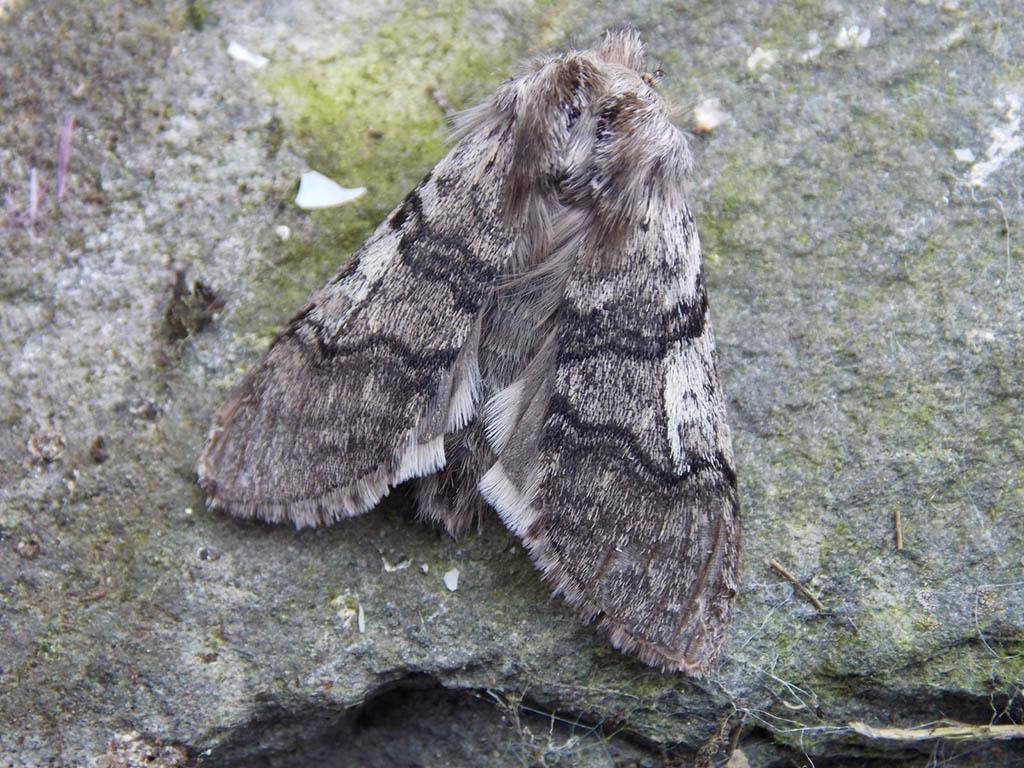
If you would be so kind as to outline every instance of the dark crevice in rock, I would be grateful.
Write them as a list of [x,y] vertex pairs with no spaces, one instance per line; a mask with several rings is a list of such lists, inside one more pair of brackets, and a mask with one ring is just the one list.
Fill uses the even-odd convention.
[[[345,711],[313,704],[301,710],[270,706],[214,749],[197,759],[201,768],[298,768],[308,766],[377,768],[444,765],[542,765],[721,766],[727,761],[728,740],[698,749],[688,744],[658,744],[629,729],[628,722],[596,721],[581,713],[551,712],[544,703],[489,690],[446,688],[430,675],[414,674],[380,687],[359,706]],[[813,764],[819,768],[879,768],[894,766],[919,766],[930,759],[955,762],[958,768],[1006,767],[1024,765],[1024,745],[1013,742],[994,743],[944,742],[904,743],[866,740],[822,723],[820,732],[809,722],[803,746],[769,730],[749,716],[736,744],[751,765],[776,768]],[[887,691],[864,686],[860,696],[865,714],[888,711],[892,723],[919,724],[927,717],[974,723],[988,722],[991,713],[987,703],[970,696],[935,698],[924,693],[918,698],[900,698]],[[1008,713],[1019,721],[1020,711]]]
[[611,735],[573,715],[545,713],[541,706],[525,700],[514,701],[481,690],[445,688],[430,676],[417,674],[383,686],[357,707],[343,711],[314,705],[303,711],[287,711],[279,707],[267,709],[217,747],[199,758],[197,765],[206,768],[296,768],[315,765],[326,768],[457,765],[516,765],[557,764],[561,758],[569,759],[573,765],[662,765],[664,753],[631,736]]

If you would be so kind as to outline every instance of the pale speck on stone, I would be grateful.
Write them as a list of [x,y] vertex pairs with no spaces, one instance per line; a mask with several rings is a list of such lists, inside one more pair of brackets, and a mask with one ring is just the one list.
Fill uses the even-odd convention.
[[848,27],[844,26],[840,30],[836,35],[835,42],[836,47],[841,49],[862,48],[867,47],[871,37],[871,29],[867,27],[862,28],[856,24]]
[[938,48],[945,50],[950,50],[958,46],[966,40],[971,31],[970,25],[964,24],[960,24],[940,41]]
[[981,329],[970,329],[965,334],[965,340],[968,346],[972,351],[977,352],[984,346],[993,343],[998,339],[996,333],[989,329]]
[[821,36],[817,31],[812,31],[808,33],[808,42],[809,48],[799,55],[799,59],[802,64],[817,58],[821,53],[822,49]]
[[756,46],[746,60],[746,66],[749,72],[761,72],[769,70],[776,62],[778,57],[776,52],[772,50]]
[[975,153],[969,148],[958,148],[953,150],[953,153],[957,161],[967,163],[972,163],[975,159]]
[[279,225],[274,228],[274,232],[279,239],[283,242],[287,241],[290,238],[291,232],[290,228],[286,225]]
[[31,539],[19,539],[14,546],[14,551],[22,557],[28,560],[34,559],[41,553],[41,547],[38,541]]
[[381,555],[383,567],[385,572],[392,572],[404,570],[411,565],[411,560],[407,557],[403,557],[397,563],[392,563],[385,557]]
[[709,98],[702,101],[694,108],[693,119],[694,130],[699,133],[707,133],[713,130],[727,120],[729,116],[725,111],[721,109],[719,98]]
[[360,603],[357,608],[357,627],[360,634],[365,634],[365,618],[364,609]]
[[429,565],[426,563],[422,563],[420,566],[422,573],[427,574],[429,573]]
[[986,183],[989,177],[1006,163],[1011,155],[1024,146],[1024,134],[1022,134],[1022,107],[1024,101],[1018,93],[1006,93],[996,102],[996,106],[1002,108],[1003,115],[1000,121],[990,129],[989,136],[991,141],[985,152],[986,159],[977,163],[971,168],[969,179],[971,185],[978,186]]
[[[330,605],[336,609],[336,615],[342,622],[342,627],[347,628],[358,622],[358,611],[351,607],[351,596],[347,591],[330,600]],[[357,608],[361,606],[356,601],[356,603]]]
[[34,419],[31,434],[28,441],[27,447],[32,456],[44,463],[54,463],[63,456],[66,445],[66,439],[52,412],[44,419]]
[[250,65],[256,69],[260,69],[266,66],[269,62],[268,58],[258,54],[253,53],[235,41],[229,41],[227,49],[227,54],[232,58]]
[[308,209],[330,207],[340,205],[358,198],[366,191],[365,187],[349,188],[343,188],[335,182],[317,171],[308,171],[302,175],[295,203],[301,208]]
[[443,576],[444,583],[448,590],[453,592],[457,591],[460,573],[457,568],[453,568],[445,573]]

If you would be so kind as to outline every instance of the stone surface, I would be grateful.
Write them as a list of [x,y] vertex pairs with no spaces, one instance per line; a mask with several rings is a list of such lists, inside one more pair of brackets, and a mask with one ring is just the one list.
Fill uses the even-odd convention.
[[[939,764],[1009,766],[1024,762],[1021,742],[876,743],[855,735],[847,723],[907,727],[943,719],[1002,724],[1021,722],[1024,660],[1024,263],[1020,243],[1024,19],[1016,3],[823,4],[776,9],[767,4],[590,6],[446,3],[432,11],[400,3],[94,3],[0,1],[0,415],[0,765],[259,764],[612,764],[723,763],[731,733],[750,765]],[[739,465],[745,529],[744,580],[724,660],[707,681],[660,675],[613,651],[548,592],[516,540],[494,518],[457,542],[416,521],[403,491],[367,516],[314,532],[245,524],[205,510],[191,470],[214,408],[275,331],[443,152],[445,110],[481,99],[521,55],[591,43],[605,26],[640,26],[684,126],[693,106],[713,98],[728,118],[694,143],[700,160],[693,188]],[[369,193],[343,209],[307,214],[291,204],[299,174],[312,168]],[[63,116],[75,116],[66,191],[57,203],[57,138]],[[765,562],[779,561],[822,600],[819,611]],[[260,71],[225,54],[230,40],[271,59]],[[209,318],[196,308],[198,280],[226,304]],[[28,223],[33,169],[41,202]],[[903,550],[894,548],[894,513],[901,514]],[[456,592],[442,577],[458,568]]]

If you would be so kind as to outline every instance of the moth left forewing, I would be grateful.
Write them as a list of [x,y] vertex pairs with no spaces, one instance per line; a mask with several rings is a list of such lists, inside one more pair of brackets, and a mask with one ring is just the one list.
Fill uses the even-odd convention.
[[[510,160],[509,148],[472,133],[462,140],[393,212],[342,270],[317,292],[239,384],[215,418],[196,470],[209,502],[241,516],[305,526],[322,524],[367,511],[397,483],[436,471],[445,465],[444,438],[473,418],[482,390],[476,362],[480,313],[515,240],[517,229],[492,226],[502,207],[502,175]],[[501,126],[501,114],[490,121]]]

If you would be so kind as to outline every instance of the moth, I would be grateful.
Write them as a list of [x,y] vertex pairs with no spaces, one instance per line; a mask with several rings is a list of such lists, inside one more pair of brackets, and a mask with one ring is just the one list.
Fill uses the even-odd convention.
[[643,46],[636,30],[607,33],[599,47],[534,62],[457,120],[455,145],[287,326],[216,414],[196,470],[209,504],[245,518],[315,527],[367,512],[396,485],[415,479],[419,514],[458,535],[490,507],[521,540],[543,575],[587,621],[595,620],[614,646],[659,669],[704,676],[719,654],[737,587],[740,531],[736,477],[695,222],[683,191],[693,158],[644,64]]

